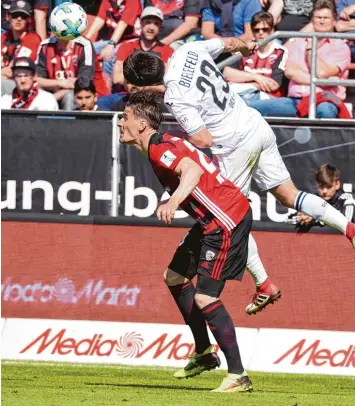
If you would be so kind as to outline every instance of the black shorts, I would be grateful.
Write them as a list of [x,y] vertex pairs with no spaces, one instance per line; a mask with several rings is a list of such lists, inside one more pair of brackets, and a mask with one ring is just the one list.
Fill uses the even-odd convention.
[[241,280],[246,266],[248,253],[248,241],[252,223],[252,212],[250,208],[241,222],[233,230],[229,231],[219,228],[207,234],[203,234],[203,229],[198,222],[194,225],[178,247],[168,268],[190,280],[197,274],[206,276],[212,279],[224,281],[227,280]]

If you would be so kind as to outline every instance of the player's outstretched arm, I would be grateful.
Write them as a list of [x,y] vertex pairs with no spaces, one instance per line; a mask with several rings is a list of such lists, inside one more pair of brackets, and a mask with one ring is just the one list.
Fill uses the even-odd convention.
[[243,41],[242,39],[231,37],[227,38],[221,38],[224,44],[224,52],[233,53],[239,52],[244,56],[248,56],[254,53],[257,49],[257,43],[254,41]]
[[169,200],[165,203],[159,206],[157,210],[157,218],[163,221],[168,224],[170,224],[174,218],[175,212],[180,204],[188,197],[195,188],[199,182],[202,175],[203,175],[203,171],[199,165],[190,158],[184,157],[178,164],[175,169],[175,173],[180,176],[180,182],[178,187],[173,194]]

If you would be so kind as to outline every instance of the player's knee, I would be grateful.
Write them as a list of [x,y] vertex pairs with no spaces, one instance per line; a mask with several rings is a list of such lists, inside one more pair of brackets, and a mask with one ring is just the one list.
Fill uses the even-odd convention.
[[176,285],[181,284],[188,281],[185,277],[175,272],[168,268],[167,268],[164,273],[164,281],[167,286],[172,286]]
[[201,309],[214,302],[217,300],[218,300],[218,298],[209,296],[209,295],[204,294],[196,293],[194,299],[196,304],[199,309]]

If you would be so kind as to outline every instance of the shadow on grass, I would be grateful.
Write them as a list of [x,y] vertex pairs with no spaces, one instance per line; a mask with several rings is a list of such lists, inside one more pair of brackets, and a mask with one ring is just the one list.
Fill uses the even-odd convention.
[[141,388],[148,389],[158,389],[179,390],[186,390],[197,391],[195,390],[204,391],[211,391],[212,388],[191,387],[181,386],[168,385],[140,384],[132,384],[126,383],[128,384],[114,383],[84,383],[85,385],[92,386],[104,386],[125,387]]

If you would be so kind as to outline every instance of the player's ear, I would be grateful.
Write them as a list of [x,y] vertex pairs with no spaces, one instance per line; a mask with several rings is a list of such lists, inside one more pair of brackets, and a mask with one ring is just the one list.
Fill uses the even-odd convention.
[[147,125],[147,121],[143,119],[141,119],[140,118],[138,127],[140,132],[142,132],[146,129]]
[[341,186],[341,184],[340,180],[336,180],[335,187],[336,185],[336,190],[339,190]]

